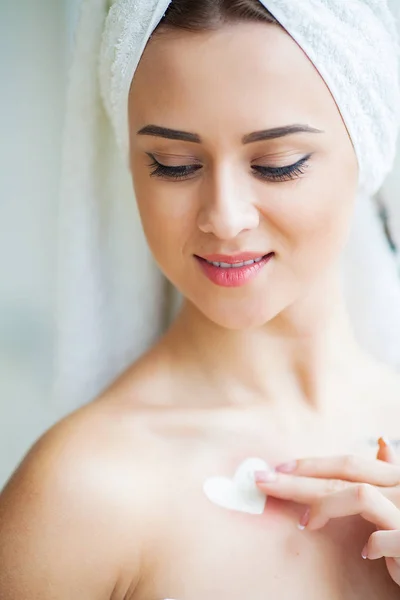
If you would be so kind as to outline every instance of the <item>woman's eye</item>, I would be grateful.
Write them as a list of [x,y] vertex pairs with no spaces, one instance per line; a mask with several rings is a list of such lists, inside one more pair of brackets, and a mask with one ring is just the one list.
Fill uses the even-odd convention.
[[[295,179],[303,175],[308,165],[307,162],[311,156],[311,153],[293,165],[280,167],[252,166],[252,169],[256,172],[258,176],[266,180],[273,181],[277,181],[281,182]],[[173,179],[178,180],[187,179],[203,167],[200,165],[186,165],[175,167],[168,167],[158,162],[152,154],[147,155],[154,161],[148,166],[154,170],[150,173],[150,177],[157,177],[165,179]]]
[[299,177],[305,173],[305,169],[309,166],[307,162],[311,156],[311,153],[296,163],[292,165],[280,167],[252,166],[252,169],[254,169],[260,177],[268,180],[281,182],[295,179]]
[[186,179],[193,174],[203,166],[199,165],[184,165],[176,167],[168,167],[158,162],[153,155],[149,154],[147,155],[154,161],[148,166],[154,169],[150,174],[151,177],[156,177],[174,179]]

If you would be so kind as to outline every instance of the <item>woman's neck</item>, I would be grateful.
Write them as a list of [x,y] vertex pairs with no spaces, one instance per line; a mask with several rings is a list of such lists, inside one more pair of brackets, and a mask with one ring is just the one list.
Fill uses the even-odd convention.
[[192,304],[186,301],[173,325],[163,340],[162,345],[180,369],[184,369],[191,381],[196,382],[196,389],[204,385],[203,395],[210,398],[219,397],[219,402],[234,406],[244,406],[265,405],[286,410],[304,409],[315,412],[330,412],[330,406],[337,408],[341,397],[345,403],[350,386],[356,386],[365,382],[365,367],[370,361],[355,341],[347,313],[339,277],[333,276],[309,290],[308,295],[283,311],[275,318],[261,327],[239,331],[222,328],[209,320]]

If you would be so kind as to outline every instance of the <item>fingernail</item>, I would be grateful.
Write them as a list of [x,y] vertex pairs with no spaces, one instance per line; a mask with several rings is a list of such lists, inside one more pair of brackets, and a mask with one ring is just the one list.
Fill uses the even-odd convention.
[[368,557],[368,544],[366,544],[363,549],[361,554],[363,559],[367,559]]
[[300,530],[304,530],[307,525],[308,525],[310,517],[310,508],[308,508],[301,518],[299,522],[298,527]]
[[297,461],[294,460],[289,462],[278,465],[275,469],[277,471],[286,473],[290,473],[294,471],[296,469],[297,465]]
[[266,483],[275,482],[278,478],[277,474],[273,471],[256,471],[254,474],[256,483]]

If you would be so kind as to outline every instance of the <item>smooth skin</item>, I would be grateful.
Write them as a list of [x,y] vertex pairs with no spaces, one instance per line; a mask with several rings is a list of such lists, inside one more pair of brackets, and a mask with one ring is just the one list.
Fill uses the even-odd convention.
[[[132,178],[145,233],[157,264],[185,296],[183,307],[170,330],[94,401],[59,422],[34,445],[0,495],[0,596],[2,600],[158,600],[166,597],[181,600],[264,600],[270,598],[305,600],[395,600],[400,591],[382,561],[363,561],[359,554],[372,526],[356,516],[315,533],[296,528],[304,508],[301,503],[272,497],[281,489],[274,483],[264,516],[257,519],[218,508],[202,494],[203,480],[213,475],[231,476],[242,459],[257,455],[273,466],[296,457],[330,457],[353,453],[366,459],[375,458],[368,439],[400,438],[400,377],[366,356],[355,341],[344,305],[339,265],[353,213],[359,171],[352,144],[335,103],[323,80],[296,43],[276,26],[247,22],[200,34],[175,32],[151,38],[133,80],[129,103]],[[241,288],[219,288],[205,278],[194,255],[243,252],[275,253],[258,277]],[[189,141],[149,135],[149,124],[193,134]],[[282,135],[280,128],[295,124],[310,126],[314,131]],[[185,178],[174,179],[165,175],[167,167],[185,168]],[[275,174],[296,164],[294,178]],[[154,176],[155,160],[165,165],[162,177]],[[273,128],[274,138],[253,134]]]

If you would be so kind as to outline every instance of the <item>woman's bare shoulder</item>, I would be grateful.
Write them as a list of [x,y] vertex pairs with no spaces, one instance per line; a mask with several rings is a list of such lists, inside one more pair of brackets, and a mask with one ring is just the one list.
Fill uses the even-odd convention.
[[[4,593],[4,597],[17,597],[23,585],[32,586],[40,573],[41,565],[47,564],[46,580],[50,583],[66,583],[71,598],[83,594],[68,587],[75,577],[77,588],[87,590],[87,598],[123,598],[127,590],[132,588],[140,578],[140,569],[146,500],[141,483],[145,469],[144,435],[139,426],[140,412],[131,411],[130,416],[114,406],[111,399],[88,405],[63,418],[40,437],[27,453],[5,486],[0,496],[0,561],[10,573],[19,573],[19,581],[15,581],[12,593]],[[43,589],[37,588],[37,597],[47,599]],[[126,591],[120,596],[114,591],[119,588]],[[20,557],[17,564],[12,563],[13,557]],[[88,591],[98,587],[98,593]],[[60,562],[60,555],[66,559]]]

